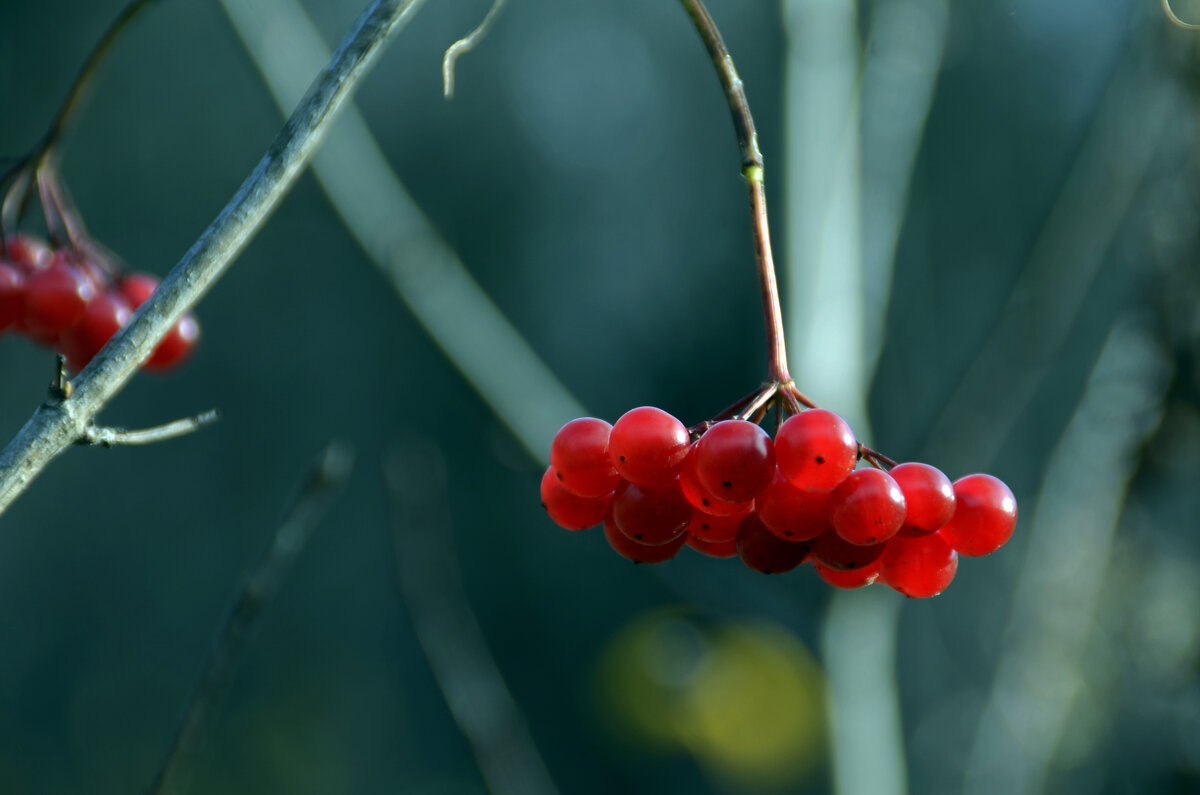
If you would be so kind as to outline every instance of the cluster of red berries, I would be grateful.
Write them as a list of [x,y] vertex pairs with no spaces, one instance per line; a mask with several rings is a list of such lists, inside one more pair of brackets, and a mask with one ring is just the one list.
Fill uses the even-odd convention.
[[752,570],[778,574],[810,561],[821,578],[839,588],[857,588],[880,580],[908,597],[930,597],[944,590],[956,574],[958,555],[986,556],[1009,540],[1017,521],[1016,501],[1005,483],[989,475],[971,474],[953,483],[938,469],[923,463],[902,463],[889,469],[857,468],[861,449],[845,419],[827,410],[809,409],[793,415],[780,426],[774,441],[757,423],[739,419],[723,420],[691,433],[677,418],[655,407],[641,407],[629,411],[612,426],[599,418],[579,418],[562,427],[552,443],[549,467],[541,480],[541,501],[552,519],[566,529],[581,530],[603,523],[606,539],[616,552],[638,563],[657,563],[672,558],[685,544],[713,558],[738,557]]
[[[133,311],[148,299],[159,283],[158,277],[138,272],[115,276],[94,261],[67,247],[53,249],[41,240],[25,235],[6,236],[0,244],[0,333],[11,328],[46,346],[65,354],[72,370],[81,370],[129,319]],[[192,314],[181,318],[142,365],[149,371],[162,371],[173,367],[185,359],[199,340],[199,324]]]

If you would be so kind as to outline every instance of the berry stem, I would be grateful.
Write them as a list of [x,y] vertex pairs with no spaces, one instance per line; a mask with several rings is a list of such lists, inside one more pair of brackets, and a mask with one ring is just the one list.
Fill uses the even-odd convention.
[[701,0],[680,0],[709,52],[730,108],[742,162],[742,174],[748,188],[751,208],[756,258],[768,347],[768,375],[770,380],[784,385],[792,380],[788,372],[781,310],[770,239],[764,182],[764,162],[742,81],[716,26]]

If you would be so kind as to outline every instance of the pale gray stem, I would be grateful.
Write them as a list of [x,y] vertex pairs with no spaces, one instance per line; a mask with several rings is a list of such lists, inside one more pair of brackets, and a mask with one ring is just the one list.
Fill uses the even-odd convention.
[[216,422],[220,416],[218,411],[214,409],[191,417],[180,419],[154,427],[136,430],[89,425],[76,443],[80,444],[106,447],[150,444],[173,439],[192,433]]
[[458,58],[474,49],[483,38],[487,35],[507,0],[494,0],[493,4],[477,28],[465,37],[458,40],[447,49],[444,56],[443,65],[444,96],[448,99],[452,98],[454,92],[455,78],[455,66]]
[[424,0],[375,0],[362,15],[271,145],[266,154],[229,203],[126,326],[105,347],[73,382],[74,390],[69,399],[44,403],[0,455],[0,512],[4,511],[54,458],[80,438],[99,411],[118,393],[177,321],[201,299],[260,228],[306,166],[341,109],[382,52],[391,33],[419,7]]

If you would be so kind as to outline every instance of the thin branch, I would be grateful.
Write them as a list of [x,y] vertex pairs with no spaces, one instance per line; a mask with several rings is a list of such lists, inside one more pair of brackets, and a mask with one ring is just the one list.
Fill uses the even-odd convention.
[[182,791],[197,741],[211,724],[241,655],[260,624],[265,610],[274,599],[297,558],[350,474],[354,454],[345,443],[331,442],[302,482],[282,524],[275,533],[272,544],[265,557],[247,580],[237,600],[219,628],[203,673],[190,698],[184,715],[150,792],[154,795],[165,795]]
[[116,395],[177,321],[203,297],[260,228],[307,165],[341,109],[382,52],[391,33],[419,7],[424,0],[376,0],[365,11],[242,187],[151,297],[74,381],[75,391],[71,399],[42,405],[0,455],[0,512],[4,511],[48,464],[85,432],[93,417]]
[[455,66],[458,58],[474,49],[483,38],[487,35],[507,0],[494,0],[493,4],[478,27],[465,37],[457,41],[447,49],[444,56],[443,65],[444,97],[448,99],[453,97],[455,81]]
[[1178,27],[1187,30],[1200,30],[1200,24],[1190,23],[1185,22],[1176,15],[1170,3],[1170,0],[1161,0],[1162,9],[1170,22]]
[[493,795],[555,795],[558,791],[495,661],[462,585],[449,510],[444,462],[437,447],[429,443],[408,445],[393,454],[385,469],[392,512],[392,525],[400,587],[417,639],[454,720],[471,747],[486,786]]
[[83,445],[92,445],[106,447],[144,445],[170,440],[193,433],[218,421],[220,417],[219,411],[213,409],[191,417],[183,418],[167,423],[149,428],[137,430],[90,425],[76,443]]

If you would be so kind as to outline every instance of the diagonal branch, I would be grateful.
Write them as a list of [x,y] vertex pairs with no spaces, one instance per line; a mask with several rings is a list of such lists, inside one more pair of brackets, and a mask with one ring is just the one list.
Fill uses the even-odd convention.
[[224,209],[166,278],[154,295],[75,380],[72,397],[43,404],[0,455],[0,514],[5,510],[51,461],[83,435],[90,422],[123,387],[179,318],[197,304],[261,227],[307,165],[341,109],[382,52],[390,35],[417,10],[424,0],[376,0],[366,9],[271,145],[266,154]]

